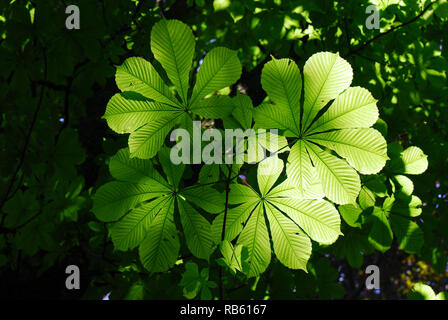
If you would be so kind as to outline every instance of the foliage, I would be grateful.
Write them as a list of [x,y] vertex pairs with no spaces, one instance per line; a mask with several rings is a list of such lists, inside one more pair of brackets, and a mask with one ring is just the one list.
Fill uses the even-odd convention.
[[409,294],[409,299],[412,300],[446,300],[447,298],[447,292],[440,292],[440,293],[436,295],[430,286],[427,285],[422,283],[416,283],[412,288]]
[[[71,1],[81,9],[81,30],[65,29],[65,6],[59,1],[0,0],[0,79],[1,119],[0,254],[1,293],[9,296],[72,297],[98,299],[110,291],[112,299],[196,298],[201,299],[312,299],[405,298],[411,286],[410,298],[443,298],[446,282],[448,220],[446,212],[447,109],[446,1],[282,1],[278,0],[242,1]],[[200,120],[202,129],[279,129],[274,158],[260,158],[257,151],[269,148],[268,135],[263,136],[255,154],[246,149],[244,164],[175,165],[168,159],[171,142],[167,134],[174,128],[192,129],[192,120]],[[68,264],[79,264],[83,275],[82,290],[73,293],[58,286]],[[380,294],[364,289],[365,265],[379,264],[382,282]],[[373,3],[380,7],[380,31],[365,28],[365,7]],[[424,286],[422,266],[432,271],[425,273]]]

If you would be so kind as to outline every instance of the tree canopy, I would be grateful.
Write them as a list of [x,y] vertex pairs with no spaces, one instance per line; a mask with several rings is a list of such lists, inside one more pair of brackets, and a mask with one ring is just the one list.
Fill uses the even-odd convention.
[[[251,0],[71,1],[79,10],[79,29],[66,27],[71,14],[63,0],[0,0],[0,103],[2,111],[0,126],[0,293],[11,298],[37,297],[74,299],[200,299],[446,299],[448,287],[447,142],[448,2],[444,0],[380,1],[373,0],[321,1]],[[64,284],[67,265],[77,265],[82,273],[80,290],[67,290]],[[379,266],[381,289],[371,290],[366,286],[369,265]],[[366,20],[375,18],[367,8],[372,5],[380,26],[372,28]],[[228,147],[222,137],[245,132]],[[175,163],[172,157],[184,143],[178,156],[184,163]]]

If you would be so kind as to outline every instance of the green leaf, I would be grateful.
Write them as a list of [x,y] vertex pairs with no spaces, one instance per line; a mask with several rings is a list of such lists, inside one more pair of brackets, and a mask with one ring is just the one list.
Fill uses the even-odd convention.
[[414,185],[411,179],[403,175],[395,175],[393,178],[393,184],[392,192],[402,193],[407,196],[411,196],[413,191],[414,191]]
[[249,96],[238,93],[233,99],[235,106],[232,113],[233,117],[237,120],[243,129],[247,129],[252,126],[253,114],[253,110],[254,110],[251,99]]
[[201,300],[208,300],[212,298],[212,295],[209,288],[215,288],[217,287],[216,283],[212,281],[208,281],[209,277],[209,272],[208,268],[203,268],[200,273],[198,267],[196,263],[188,262],[185,266],[185,272],[183,273],[180,285],[184,287],[183,291],[184,295],[187,299],[191,299],[195,298],[200,291],[201,295],[200,296]]
[[258,185],[262,196],[265,196],[271,189],[283,170],[283,161],[276,156],[271,156],[260,162],[258,166],[258,176],[257,174],[258,181]]
[[364,210],[375,205],[376,201],[376,198],[374,193],[369,189],[365,186],[364,185],[361,189],[361,190],[358,197],[358,201],[361,208],[362,209]]
[[29,189],[23,192],[20,188],[14,196],[6,202],[3,209],[6,214],[5,222],[5,226],[12,229],[25,223],[34,217],[39,211],[40,206],[38,201],[36,200],[32,190]]
[[209,183],[216,182],[219,180],[220,176],[220,165],[218,164],[204,164],[201,169],[199,175],[199,183],[201,184],[205,184]]
[[412,174],[414,175],[423,173],[427,169],[428,165],[427,155],[419,148],[414,146],[410,146],[402,152],[401,156],[404,166],[403,170],[398,173],[408,174]]
[[403,197],[396,199],[394,196],[386,198],[383,204],[383,210],[388,212],[395,213],[407,217],[416,217],[420,215],[422,211],[421,207],[422,205],[421,199],[414,195],[408,197]]
[[195,43],[193,34],[190,28],[178,20],[167,20],[163,19],[155,24],[151,33],[151,47],[154,55],[176,88],[180,98],[174,96],[167,85],[152,64],[141,58],[130,58],[117,68],[116,77],[117,86],[124,92],[111,98],[107,106],[104,116],[112,130],[118,133],[131,133],[128,143],[132,157],[148,159],[156,155],[163,143],[169,131],[176,125],[192,130],[192,113],[200,116],[212,118],[228,118],[235,106],[232,99],[227,96],[216,96],[203,100],[206,95],[213,93],[237,81],[241,73],[241,66],[236,52],[222,47],[216,48],[210,51],[205,58],[197,77],[196,84],[192,92],[192,100],[188,101],[189,85],[189,73],[192,65]]
[[351,204],[347,204],[349,205],[342,205],[338,207],[339,212],[340,212],[342,217],[347,224],[352,227],[361,228],[361,223],[357,221],[359,217],[363,210]]
[[184,113],[181,112],[173,112],[168,115],[154,119],[149,123],[131,133],[129,137],[129,148],[131,153],[131,157],[136,157],[144,159],[149,159],[156,155],[163,143],[165,138],[173,127],[177,118]]
[[357,197],[361,188],[360,179],[356,171],[352,168],[344,161],[322,150],[318,147],[312,144],[307,142],[306,147],[316,168],[318,176],[323,183],[323,191],[329,199],[338,204],[344,204],[355,203]]
[[393,233],[385,212],[381,209],[375,207],[372,214],[373,221],[373,225],[370,231],[368,238],[369,243],[375,248],[383,253],[389,249],[391,245],[393,238]]
[[425,284],[421,283],[416,283],[411,289],[409,293],[408,299],[411,300],[436,300],[436,296],[432,288],[429,286]]
[[305,97],[304,102],[302,123],[301,127],[302,133],[306,130],[317,114],[330,100],[334,99],[343,91],[349,87],[352,81],[353,75],[352,69],[349,63],[343,59],[337,54],[326,52],[319,52],[310,57],[305,64],[303,72],[304,78],[304,85]]
[[383,198],[381,197],[386,197],[387,195],[386,177],[383,175],[375,175],[368,177],[365,181],[365,187],[369,189],[373,193],[377,196]]
[[312,248],[310,239],[304,234],[296,224],[285,216],[267,201],[265,204],[265,208],[269,222],[272,239],[273,243],[274,251],[278,259],[286,266],[292,269],[301,269],[307,272],[307,263],[311,255]]
[[448,291],[442,291],[444,292],[439,292],[436,296],[436,300],[448,300]]
[[422,246],[424,242],[424,236],[423,232],[419,226],[414,222],[409,219],[405,218],[396,215],[390,214],[390,220],[392,229],[397,238],[398,243],[401,249],[409,253],[419,253]]
[[133,57],[126,59],[122,65],[117,67],[117,70],[115,78],[118,88],[122,91],[131,91],[136,92],[152,100],[174,106],[180,106],[178,102],[172,94],[168,87],[152,65],[151,63],[142,58],[136,57]]
[[[319,187],[329,199],[339,204],[354,203],[361,189],[359,176],[353,167],[363,174],[372,174],[380,171],[388,159],[386,141],[379,132],[369,127],[375,124],[378,118],[378,111],[375,100],[368,90],[359,87],[349,88],[353,76],[351,66],[337,54],[326,52],[315,53],[304,65],[304,105],[302,111],[300,107],[301,78],[297,67],[286,59],[273,60],[265,65],[262,76],[262,84],[269,97],[275,104],[263,103],[254,110],[255,128],[277,128],[284,131],[283,135],[297,138],[288,158],[287,174],[292,184],[297,186],[300,194],[305,195],[312,185],[315,190],[306,196],[320,197]],[[337,155],[321,150],[317,145],[333,150]],[[303,113],[299,129],[295,120]],[[348,163],[338,157],[344,157]]]
[[239,78],[241,74],[242,68],[236,53],[235,51],[222,47],[216,47],[209,52],[205,57],[198,73],[196,83],[194,87],[190,103],[192,107],[208,94],[213,93],[236,82]]
[[298,136],[298,132],[294,128],[295,126],[293,118],[284,115],[290,114],[290,110],[286,106],[282,105],[276,105],[267,103],[263,103],[256,107],[253,112],[255,123],[257,128],[273,129],[286,130],[284,135],[291,136]]
[[166,271],[176,263],[179,252],[180,244],[173,217],[174,211],[174,199],[170,197],[170,201],[166,204],[166,208],[157,215],[149,226],[146,237],[141,244],[139,248],[139,256],[144,267],[151,272],[162,272]]
[[326,112],[314,122],[307,133],[321,132],[333,129],[366,128],[371,127],[378,120],[378,109],[376,105],[377,100],[374,99],[369,91],[360,87],[350,87],[337,97]]
[[144,239],[151,223],[158,214],[167,214],[163,212],[169,209],[168,205],[172,199],[168,197],[161,197],[134,209],[111,227],[110,231],[114,246],[118,250],[127,251],[125,250],[136,248]]
[[200,287],[200,283],[199,278],[200,280],[198,265],[192,262],[185,263],[185,271],[182,275],[182,279],[181,280],[180,285],[184,287],[183,292],[184,296],[188,299],[192,299],[197,296]]
[[153,26],[151,33],[151,49],[155,57],[163,67],[172,83],[175,85],[183,102],[187,104],[187,97],[189,85],[189,74],[194,54],[195,44],[194,36],[190,28],[183,23],[177,20],[168,20],[162,19]]
[[[240,143],[247,144],[247,148],[245,146],[244,161],[248,163],[264,162],[268,157],[275,156],[279,154],[289,150],[288,143],[285,137],[280,136],[273,132],[268,132],[264,129],[258,129],[252,133],[248,135],[247,141],[237,141]],[[237,146],[235,149],[239,148]]]
[[199,101],[191,107],[191,111],[196,114],[206,118],[213,119],[218,119],[223,118],[231,114],[235,106],[234,100],[228,96],[220,95],[216,95],[206,99],[204,99]]
[[273,204],[286,214],[305,231],[308,236],[314,240],[323,244],[333,244],[341,233],[340,228],[340,222],[341,224],[339,213],[333,205],[327,201],[321,200],[311,200],[283,198],[278,194],[279,198],[268,198],[268,201]]
[[231,5],[230,0],[214,0],[213,2],[213,6],[215,11],[224,10],[228,8]]
[[231,184],[230,187],[229,200],[229,204],[239,204],[243,203],[256,202],[259,200],[259,196],[255,190],[251,187],[246,185],[236,184]]
[[157,171],[154,169],[150,160],[146,160],[135,158],[130,158],[129,148],[122,148],[115,155],[110,158],[109,167],[110,172],[113,177],[119,180],[129,182],[153,185],[160,184],[160,190],[170,191],[170,187]]
[[[225,232],[225,240],[231,241],[239,235],[243,229],[243,225],[247,220],[250,215],[256,210],[257,206],[258,199],[254,201],[246,203],[237,207],[231,208],[227,212]],[[211,231],[213,239],[215,243],[220,243],[222,236],[222,232],[224,221],[224,213],[217,215],[212,224]]]
[[137,184],[126,182],[113,181],[105,184],[98,189],[93,198],[94,202],[92,210],[98,219],[104,222],[109,222],[118,220],[121,217],[130,209],[134,208],[140,202],[157,197],[166,193],[166,190],[162,190],[158,189],[159,185]]
[[320,144],[337,152],[341,156],[347,159],[348,163],[358,171],[363,174],[375,174],[381,170],[389,159],[387,155],[387,144],[381,133],[371,128],[363,128],[361,129],[345,129],[317,134],[308,138],[308,140]]
[[178,197],[177,201],[182,224],[187,244],[189,249],[196,257],[208,260],[211,253],[212,245],[213,245],[210,227],[210,223],[201,215],[187,202],[179,198]]
[[288,159],[286,171],[287,172],[288,180],[300,190],[306,190],[311,185],[313,177],[313,173],[317,174],[316,169],[312,165],[308,152],[305,146],[305,142],[302,140],[298,140],[291,149]]
[[290,125],[289,129],[293,132],[298,133],[299,129],[300,101],[302,86],[302,80],[300,72],[295,62],[289,59],[278,59],[272,58],[272,60],[265,64],[262,71],[261,82],[263,88],[271,99],[275,102],[276,106],[287,112],[282,116],[290,119]]
[[342,258],[346,258],[351,267],[358,269],[360,269],[363,264],[364,259],[363,255],[369,253],[372,249],[368,241],[367,236],[363,232],[363,230],[359,231],[360,230],[350,229],[344,236],[339,238],[335,245],[333,246],[335,255]]
[[135,283],[134,284],[133,283],[129,289],[129,290],[124,298],[124,300],[143,300],[145,297],[145,287],[143,284]]
[[248,266],[245,260],[247,257],[247,248],[245,248],[241,245],[236,245],[235,248],[229,240],[222,241],[220,246],[220,250],[223,256],[223,260],[224,264],[228,267],[232,274],[235,274],[237,270],[241,272],[245,272]]
[[105,114],[103,116],[111,129],[118,133],[128,133],[133,132],[144,125],[153,121],[159,121],[164,118],[179,114],[179,109],[160,103],[150,101],[138,96],[131,92],[128,93],[116,94],[110,99],[107,105]]
[[258,205],[252,213],[243,230],[239,236],[237,241],[237,245],[239,244],[248,248],[248,257],[247,261],[249,265],[248,268],[247,275],[249,278],[254,277],[264,272],[269,264],[271,259],[271,248],[269,240],[269,236],[263,212],[263,205]]
[[181,193],[186,199],[209,213],[216,214],[223,212],[225,207],[225,194],[221,193],[214,189],[210,186],[201,186],[195,185],[193,186],[182,190]]
[[170,149],[167,147],[163,147],[158,154],[158,158],[164,172],[165,173],[169,183],[176,189],[178,188],[181,179],[185,169],[185,164],[181,163],[176,165],[171,161],[170,156]]
[[301,190],[294,182],[287,179],[282,183],[274,188],[269,194],[270,198],[280,197],[284,197],[302,200],[307,199],[307,200],[316,199],[321,199],[325,196],[322,190],[322,185],[318,179],[317,174],[314,169],[314,175],[312,181],[309,187],[305,190]]

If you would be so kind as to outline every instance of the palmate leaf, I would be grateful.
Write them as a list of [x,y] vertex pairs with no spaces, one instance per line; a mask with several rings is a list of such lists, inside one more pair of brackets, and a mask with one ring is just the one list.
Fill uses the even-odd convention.
[[421,214],[421,208],[422,204],[420,199],[415,196],[409,196],[401,195],[398,199],[393,196],[385,199],[383,205],[383,209],[389,216],[391,227],[401,249],[409,253],[419,253],[424,241],[424,235],[422,230],[418,224],[411,219],[418,216]]
[[340,228],[340,218],[338,213],[334,206],[327,201],[322,200],[288,199],[279,198],[281,199],[271,199],[271,203],[275,205],[284,212],[295,222],[315,241],[325,244],[330,244],[336,241],[339,235],[341,235]]
[[184,287],[183,292],[184,296],[188,299],[192,299],[196,297],[200,291],[200,300],[209,300],[213,297],[210,291],[210,288],[216,288],[217,284],[213,281],[209,281],[209,268],[204,268],[199,272],[198,264],[191,262],[187,262],[185,265],[185,272],[183,273],[180,285]]
[[206,118],[212,119],[223,118],[229,115],[233,110],[235,106],[235,100],[227,96],[214,96],[210,98],[198,101],[195,105],[192,106],[191,110],[196,114]]
[[310,143],[306,142],[306,146],[312,160],[316,168],[317,173],[322,183],[324,192],[328,198],[337,203],[341,204],[354,203],[360,189],[360,178],[354,169],[341,159],[336,157],[314,145]]
[[[242,128],[245,130],[252,126],[253,114],[253,105],[251,100],[249,96],[238,93],[234,99],[233,99],[235,103],[235,107],[232,112],[232,116],[238,122],[235,128]],[[231,128],[226,125],[226,119],[224,119],[224,123],[226,128]]]
[[427,169],[428,165],[427,155],[419,148],[412,145],[400,153],[400,157],[392,159],[390,166],[392,172],[402,174],[408,174],[415,175],[423,173]]
[[151,161],[149,161],[137,158],[130,158],[130,153],[128,147],[120,150],[110,159],[109,166],[109,170],[111,174],[115,179],[123,181],[145,184],[148,183],[159,183],[162,190],[170,191],[170,186],[158,172],[154,169]]
[[136,208],[131,211],[118,222],[113,225],[110,230],[113,242],[116,249],[125,251],[129,249],[133,249],[141,243],[145,237],[151,223],[158,214],[164,214],[164,210],[166,210],[171,201],[171,197],[159,197],[153,201]]
[[233,246],[231,242],[227,240],[223,240],[220,245],[220,250],[222,254],[223,258],[218,259],[219,264],[227,266],[232,274],[236,274],[236,270],[243,272],[247,272],[248,265],[246,261],[247,257],[247,248],[240,245]]
[[[298,134],[299,130],[300,100],[301,93],[302,81],[299,69],[295,63],[288,59],[274,59],[264,65],[261,80],[262,86],[269,96],[276,104],[275,108],[280,108],[285,111],[284,116],[285,120],[287,119],[288,123],[287,127],[293,132]],[[270,108],[275,107],[271,105]]]
[[343,91],[349,87],[353,77],[353,73],[350,64],[337,54],[333,54],[326,52],[319,52],[310,57],[305,64],[303,72],[304,76],[304,89],[305,95],[303,111],[303,117],[301,123],[301,132],[305,132],[309,125],[320,110],[331,100],[337,97]]
[[[258,206],[258,196],[257,199],[251,202],[245,203],[239,206],[229,209],[227,215],[226,220],[225,235],[224,240],[232,241],[240,234],[243,229],[243,225],[247,220],[249,216],[253,213]],[[220,243],[222,235],[222,231],[224,222],[224,212],[215,218],[212,224],[211,232],[212,234],[213,240],[216,244]]]
[[224,211],[225,203],[225,194],[218,192],[209,185],[205,186],[196,186],[189,187],[182,190],[181,195],[182,195],[195,205],[205,210],[210,213],[216,214],[220,213]]
[[183,113],[181,112],[175,112],[165,116],[160,116],[133,132],[129,137],[129,147],[132,157],[147,158],[151,158],[157,154],[157,152],[163,144],[165,138],[177,120]]
[[292,269],[300,269],[307,270],[306,266],[312,250],[311,242],[308,236],[306,236],[294,222],[289,219],[268,202],[265,205],[265,209],[269,222],[274,250],[278,259],[286,266]]
[[185,164],[182,163],[178,164],[173,164],[170,158],[170,152],[169,148],[165,147],[159,151],[158,156],[159,161],[162,165],[162,169],[165,174],[169,184],[176,190],[178,190],[179,184],[185,169]]
[[92,210],[98,219],[104,222],[108,222],[115,221],[122,217],[128,210],[133,208],[140,203],[147,200],[153,199],[166,193],[166,191],[158,189],[159,185],[141,184],[136,184],[127,182],[113,181],[106,184],[100,187],[93,198],[94,202]]
[[170,105],[180,107],[180,103],[176,99],[170,90],[151,63],[142,58],[136,57],[133,57],[126,59],[122,65],[117,67],[115,78],[117,86],[122,92],[130,91],[138,93],[149,99]]
[[106,111],[103,117],[107,122],[111,129],[118,133],[129,133],[152,121],[178,114],[180,110],[171,106],[156,102],[147,100],[140,96],[132,92],[127,92],[120,94],[115,94],[110,100],[107,105]]
[[[307,262],[311,254],[311,239],[326,244],[334,243],[340,234],[340,217],[335,207],[328,201],[316,199],[303,199],[300,191],[291,185],[289,178],[275,187],[275,183],[283,171],[284,167],[283,161],[275,155],[264,160],[259,164],[257,174],[259,193],[249,186],[232,184],[228,203],[239,206],[230,208],[226,215],[224,240],[232,241],[237,238],[236,244],[245,246],[248,251],[247,261],[249,265],[247,273],[249,277],[257,276],[266,269],[270,261],[270,251],[269,238],[272,239],[276,256],[284,265],[290,268],[307,270]],[[225,215],[223,212],[214,219],[212,227],[213,240],[218,244],[221,240]],[[269,220],[269,228],[265,222]]]
[[187,101],[189,74],[194,54],[195,44],[194,36],[190,28],[178,20],[167,20],[163,19],[155,24],[151,32],[151,49],[156,59],[160,62],[172,83],[175,85],[183,102]]
[[217,47],[211,50],[206,56],[197,75],[197,80],[192,92],[192,97],[189,96],[190,71],[194,54],[195,40],[191,29],[180,21],[164,19],[156,23],[151,32],[151,48],[155,58],[161,65],[172,83],[177,94],[176,96],[151,63],[141,58],[136,57],[128,58],[122,65],[117,67],[116,78],[117,87],[124,93],[113,96],[108,104],[103,118],[106,119],[111,129],[118,133],[130,133],[129,140],[129,146],[132,157],[147,159],[154,157],[157,153],[171,129],[177,124],[191,129],[192,114],[212,118],[224,118],[230,114],[235,106],[234,100],[226,96],[212,96],[208,99],[203,98],[233,84],[241,75],[241,65],[235,51],[221,47]]
[[309,141],[315,142],[336,151],[339,155],[345,158],[350,165],[362,174],[374,174],[380,171],[385,165],[387,158],[385,155],[387,152],[386,142],[380,132],[371,128],[362,128],[358,129],[345,129],[317,134],[310,137]]
[[254,132],[248,136],[247,140],[237,142],[240,143],[244,143],[244,161],[248,163],[258,163],[271,155],[279,154],[290,150],[288,143],[285,137],[281,136],[276,133],[272,131],[267,131],[264,129],[256,128]]
[[164,206],[163,210],[159,211],[147,229],[147,234],[146,236],[140,245],[139,250],[140,259],[145,268],[152,272],[162,272],[167,270],[174,265],[178,256],[180,247],[180,243],[174,221],[174,198],[171,197],[167,204]]
[[369,91],[360,87],[350,87],[338,96],[327,111],[313,123],[308,132],[309,134],[317,132],[322,132],[336,128],[340,129],[355,128],[367,128],[372,126],[378,120],[378,109],[376,105],[377,100],[373,98]]
[[[218,213],[222,211],[224,201],[222,195],[210,186],[191,187],[183,189],[180,183],[184,170],[184,164],[174,165],[169,160],[169,148],[162,148],[159,153],[159,161],[166,176],[166,181],[154,167],[151,160],[132,158],[128,148],[117,151],[116,155],[112,157],[109,164],[110,172],[118,181],[113,181],[106,184],[99,189],[94,196],[93,211],[97,218],[105,222],[114,222],[110,228],[110,233],[116,249],[125,251],[139,246],[140,258],[145,268],[152,272],[167,271],[176,261],[179,253],[180,243],[177,228],[174,222],[177,207],[188,248],[196,258],[208,259],[216,244],[212,241],[211,224],[197,211],[196,206],[208,212]],[[217,204],[209,205],[212,201]]]
[[442,291],[440,292],[436,295],[432,288],[429,286],[423,283],[419,282],[414,285],[411,289],[409,293],[408,299],[411,300],[447,300],[448,296],[448,292],[446,291]]
[[262,205],[258,205],[251,214],[242,231],[238,238],[237,245],[241,245],[248,248],[248,256],[247,260],[249,265],[247,272],[247,277],[254,277],[264,272],[269,264],[271,259],[271,248],[269,240],[269,236]]
[[208,259],[211,252],[213,243],[210,231],[210,223],[201,215],[185,200],[178,198],[177,201],[182,224],[186,238],[188,247],[195,256],[199,258]]
[[392,229],[397,239],[400,248],[408,253],[419,253],[422,246],[424,242],[424,234],[418,224],[411,220],[406,218],[401,217],[397,215],[390,215],[390,220]]
[[313,173],[316,171],[312,164],[310,160],[309,154],[305,146],[305,141],[299,140],[291,149],[288,159],[287,171],[287,175],[289,180],[291,184],[295,186],[301,190],[306,190],[311,185],[313,177]]
[[[386,142],[380,133],[371,127],[378,120],[378,111],[375,100],[367,90],[359,87],[349,88],[353,77],[350,65],[336,53],[320,52],[309,58],[304,67],[304,105],[298,109],[301,101],[295,99],[301,95],[294,91],[302,92],[302,82],[297,66],[290,62],[273,58],[263,69],[261,81],[264,89],[274,104],[265,103],[254,109],[254,116],[257,127],[276,128],[284,130],[284,136],[297,138],[288,157],[287,170],[288,177],[303,193],[312,186],[313,177],[317,175],[319,182],[326,197],[337,204],[345,204],[354,203],[361,189],[360,179],[357,172],[364,174],[373,174],[379,172],[385,165],[388,159]],[[295,122],[298,117],[300,124],[298,128]],[[295,81],[295,86],[289,82]]]
[[388,218],[387,220],[387,215],[385,211],[377,207],[375,207],[372,213],[373,223],[372,227],[369,233],[368,240],[371,245],[376,249],[384,253],[386,251],[390,248],[393,238],[393,234]]
[[[196,83],[193,90],[190,105],[194,106],[197,101],[209,94],[219,90],[235,82],[239,79],[242,69],[236,53],[229,49],[222,47],[218,47],[211,50],[205,57],[197,76]],[[191,110],[195,110],[193,106]]]

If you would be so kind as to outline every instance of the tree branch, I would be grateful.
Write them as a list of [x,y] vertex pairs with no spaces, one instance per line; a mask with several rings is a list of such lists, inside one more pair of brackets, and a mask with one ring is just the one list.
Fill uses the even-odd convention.
[[[228,170],[229,170],[226,183],[226,187],[225,192],[226,190],[225,203],[225,208],[223,222],[222,232],[221,237],[221,241],[224,241],[225,239],[226,217],[227,218],[229,199],[230,187],[230,183],[232,179],[232,165],[231,163],[229,167],[228,165]],[[219,290],[220,300],[223,300],[223,288],[222,273],[223,269],[221,265],[219,268],[219,281],[220,285],[219,286]]]
[[383,37],[392,32],[408,25],[416,21],[422,16],[423,16],[425,12],[429,10],[433,5],[439,1],[440,0],[435,0],[437,1],[432,2],[423,9],[418,15],[411,19],[397,26],[393,27],[388,30],[377,35],[363,44],[349,51],[344,57],[345,58],[357,53],[361,51],[367,47],[373,42]]

